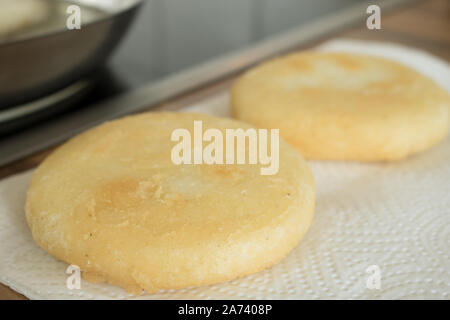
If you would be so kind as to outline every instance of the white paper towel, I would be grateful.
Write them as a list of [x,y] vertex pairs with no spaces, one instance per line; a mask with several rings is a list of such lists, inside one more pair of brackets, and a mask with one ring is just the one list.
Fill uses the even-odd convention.
[[[31,171],[0,181],[0,281],[32,299],[258,299],[373,299],[384,298],[388,299],[419,298],[450,299],[450,138],[434,148],[400,163],[382,164],[365,164],[346,162],[310,162],[317,184],[317,202],[315,219],[310,230],[298,247],[279,264],[267,270],[247,277],[222,284],[133,296],[116,286],[83,282],[80,290],[70,290],[66,288],[66,264],[55,259],[42,250],[33,242],[24,217],[25,194]],[[320,50],[334,50],[377,54],[403,62],[432,77],[450,91],[450,67],[447,63],[425,53],[395,45],[344,40],[336,40],[320,46]],[[228,116],[228,94],[224,93],[185,110]],[[368,277],[377,278],[375,272],[379,268],[381,289],[370,289],[367,285]]]

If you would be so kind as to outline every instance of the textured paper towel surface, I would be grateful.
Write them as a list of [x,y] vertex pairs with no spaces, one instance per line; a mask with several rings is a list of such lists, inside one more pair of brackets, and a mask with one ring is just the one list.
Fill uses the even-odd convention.
[[[240,279],[222,284],[134,296],[115,286],[104,284],[91,284],[83,281],[81,290],[70,290],[66,288],[66,264],[55,259],[42,250],[33,242],[24,217],[25,194],[31,173],[28,172],[0,181],[0,281],[30,298],[39,299],[278,299],[368,299],[386,298],[391,299],[421,298],[450,299],[450,138],[434,148],[403,162],[388,164],[369,164],[322,162],[310,162],[317,185],[317,203],[315,219],[310,230],[298,247],[279,264],[265,271]],[[400,60],[428,74],[450,90],[450,68],[448,64],[422,52],[386,44],[371,44],[341,40],[328,43],[320,49],[369,52]],[[218,115],[228,115],[228,94],[223,94],[191,107],[189,111],[206,112]],[[374,273],[365,271],[372,265],[379,266],[381,285],[380,290],[367,288],[367,280]]]

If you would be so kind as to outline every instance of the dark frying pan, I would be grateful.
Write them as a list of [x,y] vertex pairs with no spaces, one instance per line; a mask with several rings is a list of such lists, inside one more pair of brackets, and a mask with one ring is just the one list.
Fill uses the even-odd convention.
[[99,67],[102,66],[124,35],[143,0],[72,0],[68,2],[61,0],[45,0],[62,2],[66,4],[79,4],[83,11],[83,5],[103,11],[103,15],[97,19],[82,25],[81,30],[69,30],[63,25],[57,30],[20,38],[11,37],[9,41],[0,42],[0,109],[10,108],[46,95],[63,88],[91,73]]

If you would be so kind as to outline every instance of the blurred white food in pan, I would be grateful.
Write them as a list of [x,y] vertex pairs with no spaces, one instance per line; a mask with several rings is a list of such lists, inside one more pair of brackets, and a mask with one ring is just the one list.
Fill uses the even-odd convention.
[[44,23],[49,16],[49,5],[47,1],[43,0],[0,0],[0,37],[7,37],[13,35],[15,33],[25,29],[32,28],[40,24]]

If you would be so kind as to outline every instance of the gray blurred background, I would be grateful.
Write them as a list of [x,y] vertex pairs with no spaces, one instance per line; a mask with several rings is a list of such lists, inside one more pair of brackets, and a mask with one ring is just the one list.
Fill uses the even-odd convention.
[[183,69],[226,53],[240,49],[272,35],[297,27],[333,12],[344,9],[361,1],[358,0],[187,0],[146,0],[144,5],[133,27],[119,49],[114,56],[111,63],[116,71],[126,78],[126,82],[134,84],[142,83]]

